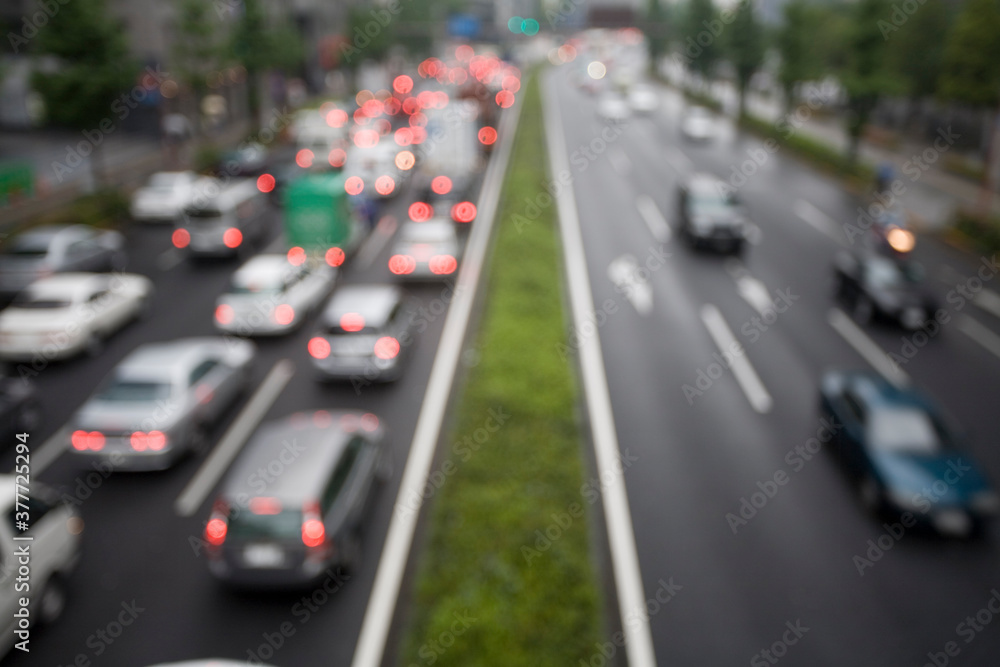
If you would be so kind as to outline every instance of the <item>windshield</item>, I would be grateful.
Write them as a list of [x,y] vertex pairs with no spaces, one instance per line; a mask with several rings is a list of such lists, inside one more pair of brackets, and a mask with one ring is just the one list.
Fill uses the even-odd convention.
[[30,257],[42,257],[47,255],[49,248],[48,240],[27,237],[14,240],[4,251],[4,254],[8,255]]
[[299,540],[301,536],[302,524],[302,511],[288,510],[280,511],[275,514],[255,514],[245,507],[231,512],[227,534],[233,538],[244,539],[284,539]]
[[172,190],[182,185],[185,180],[183,176],[174,174],[157,174],[152,177],[149,183],[150,189],[163,190]]
[[692,195],[691,203],[692,210],[697,214],[706,215],[719,215],[729,213],[736,204],[729,196],[701,193],[703,194]]
[[894,409],[874,411],[870,428],[870,438],[875,448],[887,451],[921,453],[934,453],[943,447],[941,435],[933,422],[927,414],[917,409],[903,408],[892,408]]
[[171,395],[171,384],[148,381],[123,380],[119,379],[113,381],[98,394],[98,398],[104,401],[121,402],[145,402],[166,399]]
[[66,308],[71,305],[72,301],[50,297],[36,296],[23,293],[16,298],[11,306],[22,309],[37,309],[37,310]]

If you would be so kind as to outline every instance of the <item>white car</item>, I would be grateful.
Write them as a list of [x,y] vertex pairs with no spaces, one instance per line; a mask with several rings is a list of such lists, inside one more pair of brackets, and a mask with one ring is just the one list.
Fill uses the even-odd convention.
[[401,227],[392,249],[392,253],[388,261],[388,267],[393,274],[404,280],[445,280],[456,275],[461,257],[462,247],[453,223],[448,218],[434,218],[425,222],[406,221]]
[[[78,562],[83,522],[77,515],[69,501],[61,500],[55,491],[32,479],[28,489],[17,489],[15,475],[1,475],[0,480],[0,511],[5,519],[0,522],[0,538],[5,546],[0,553],[0,657],[28,637],[27,630],[21,626],[20,619],[26,617],[29,626],[35,622],[49,623],[58,618],[66,604],[65,581]],[[23,555],[26,548],[30,575],[25,582],[18,574],[19,568],[25,564]],[[25,511],[26,506],[28,529],[15,531],[16,521],[25,519],[15,513]],[[15,542],[15,535],[33,538]],[[20,454],[20,465],[27,459],[27,454]],[[28,497],[16,497],[19,491]],[[22,505],[15,506],[18,499]]]
[[613,123],[621,123],[627,121],[631,115],[631,110],[628,104],[623,97],[615,93],[606,93],[598,100],[597,107],[597,115],[603,120]]
[[711,113],[704,107],[695,106],[691,108],[686,112],[681,121],[681,133],[687,138],[694,141],[706,141],[712,138],[716,132],[716,125],[715,120]]
[[655,88],[648,84],[634,84],[628,92],[628,103],[633,112],[642,114],[654,112],[659,106],[659,96]]
[[48,360],[65,359],[85,351],[93,355],[100,351],[104,339],[148,311],[153,289],[152,282],[143,275],[122,273],[60,273],[36,281],[18,295],[10,305],[0,313],[0,357],[15,360],[29,360],[39,357]]
[[192,171],[160,172],[152,175],[147,185],[137,190],[133,195],[130,210],[132,218],[136,220],[170,222],[176,219],[191,200],[195,193],[195,187],[200,177]]
[[296,329],[311,312],[315,311],[330,293],[336,282],[337,270],[317,258],[307,257],[304,253],[294,258],[298,264],[293,264],[285,254],[263,254],[253,257],[234,273],[229,291],[218,298],[214,316],[215,327],[221,331],[243,336],[280,335]]

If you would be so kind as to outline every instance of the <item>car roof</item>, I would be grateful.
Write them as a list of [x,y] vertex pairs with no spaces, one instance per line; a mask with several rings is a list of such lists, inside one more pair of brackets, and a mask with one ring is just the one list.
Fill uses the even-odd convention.
[[450,241],[456,237],[454,226],[446,217],[436,217],[424,222],[415,222],[411,221],[405,222],[400,230],[400,241],[428,242],[437,241]]
[[119,376],[172,379],[186,373],[208,352],[219,348],[225,344],[223,337],[191,337],[162,342],[144,344],[137,348],[118,364],[114,372]]
[[75,298],[107,286],[111,274],[80,272],[72,273],[58,273],[35,281],[28,288],[32,296],[59,297],[63,299],[75,300]]
[[266,253],[254,257],[248,261],[233,274],[232,284],[243,286],[251,282],[258,282],[269,285],[281,282],[288,275],[295,272],[296,267],[289,262],[286,255],[275,253]]
[[402,300],[402,291],[398,286],[385,284],[354,284],[341,286],[333,295],[323,313],[323,320],[328,324],[337,324],[344,313],[359,313],[368,325],[376,328],[385,324],[394,307]]
[[11,241],[21,241],[29,239],[35,242],[43,242],[47,244],[62,234],[70,230],[80,231],[81,229],[89,229],[83,225],[61,225],[53,224],[34,227],[23,232],[14,237]]
[[[300,504],[307,501],[319,499],[331,471],[339,460],[349,440],[355,434],[342,428],[342,419],[357,419],[358,414],[347,411],[319,410],[311,413],[299,412],[284,418],[267,422],[258,428],[231,469],[223,486],[222,496],[233,499],[241,495],[274,497],[287,502]],[[266,490],[260,491],[257,472],[261,468],[267,469],[276,459],[282,463],[281,474],[273,474]],[[304,449],[300,452],[292,450],[293,459],[290,463],[279,457],[287,450],[288,443]]]

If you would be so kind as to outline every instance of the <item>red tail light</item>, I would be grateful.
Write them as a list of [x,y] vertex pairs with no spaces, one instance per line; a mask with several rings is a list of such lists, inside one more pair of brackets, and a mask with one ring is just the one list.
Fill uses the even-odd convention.
[[338,267],[342,265],[346,257],[344,251],[338,247],[330,247],[325,254],[325,260],[331,267]]
[[444,195],[450,192],[452,188],[452,182],[450,178],[444,175],[440,175],[432,179],[431,184],[431,188],[433,192],[439,195]]
[[331,166],[335,168],[343,167],[346,160],[346,152],[341,148],[333,148],[328,155],[328,161]]
[[171,240],[174,246],[181,249],[187,247],[190,242],[190,233],[185,229],[176,229],[172,234]]
[[466,201],[464,202],[456,203],[451,210],[451,216],[454,221],[461,223],[468,223],[474,220],[477,214],[477,208],[472,202]]
[[342,315],[339,321],[341,329],[347,332],[354,332],[361,331],[365,325],[365,321],[363,316],[357,313],[350,312]]
[[377,193],[384,196],[391,194],[395,187],[395,183],[391,176],[383,175],[377,178],[375,182],[375,188]]
[[281,503],[277,498],[269,497],[255,497],[250,499],[249,504],[249,508],[252,513],[256,515],[276,515],[280,513],[282,508]]
[[494,144],[497,138],[497,131],[493,128],[489,126],[485,126],[478,131],[478,138],[482,144],[488,146]]
[[412,256],[406,255],[393,255],[388,262],[388,267],[393,274],[400,275],[410,274],[416,269],[416,261]]
[[243,238],[242,232],[238,229],[233,227],[226,229],[223,235],[223,242],[228,248],[235,249],[241,245]]
[[395,358],[398,354],[400,349],[400,345],[397,339],[392,337],[387,336],[378,339],[374,346],[374,353],[377,358],[384,360],[389,360]]
[[301,149],[296,153],[295,161],[298,166],[302,168],[307,168],[311,167],[314,159],[314,155],[312,151],[308,149]]
[[269,193],[274,190],[276,183],[275,177],[270,174],[266,173],[259,176],[257,180],[257,186],[260,191],[264,193]]
[[309,342],[307,348],[309,353],[313,358],[320,359],[324,359],[328,357],[331,351],[329,342],[325,338],[319,337],[314,337]]
[[140,452],[148,450],[153,451],[161,451],[166,445],[167,440],[165,434],[159,431],[152,431],[148,432],[136,431],[131,434],[130,440],[130,444],[133,450]]
[[295,317],[294,309],[289,304],[280,304],[273,310],[272,317],[277,325],[286,326],[292,323]]
[[364,182],[362,178],[358,176],[350,176],[345,182],[344,186],[347,193],[351,195],[356,195],[361,193],[364,188]]
[[374,431],[378,428],[379,420],[377,416],[371,413],[365,413],[360,420],[361,426],[365,431],[370,432]]
[[227,534],[228,528],[227,522],[223,518],[215,517],[209,520],[205,528],[205,538],[212,546],[221,546],[224,542]]
[[290,264],[294,266],[301,266],[306,261],[307,257],[306,251],[301,246],[296,246],[289,249],[287,253],[287,258]]
[[71,443],[74,448],[79,451],[87,451],[85,450],[99,451],[104,448],[105,441],[105,437],[101,432],[95,431],[88,432],[81,430],[77,430],[72,433],[71,438]]
[[303,544],[311,548],[321,546],[325,540],[325,528],[323,522],[317,518],[309,518],[304,520],[301,531]]
[[226,304],[219,304],[215,310],[215,320],[221,324],[228,325],[234,320],[234,311],[232,307]]
[[408,214],[411,220],[415,222],[422,222],[428,220],[434,213],[433,208],[427,202],[413,202],[408,209]]
[[454,272],[457,268],[457,260],[452,255],[436,255],[431,258],[428,265],[431,272],[437,275],[448,275]]

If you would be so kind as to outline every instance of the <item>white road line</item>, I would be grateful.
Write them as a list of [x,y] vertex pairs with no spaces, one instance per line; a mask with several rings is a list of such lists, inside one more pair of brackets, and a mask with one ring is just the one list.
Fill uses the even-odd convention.
[[840,309],[834,308],[829,311],[827,319],[829,323],[871,366],[891,383],[898,387],[904,387],[910,384],[910,380],[907,374],[895,364],[881,348]]
[[156,263],[158,269],[165,272],[170,270],[177,266],[184,258],[184,254],[174,248],[170,248],[159,255]]
[[392,516],[352,661],[352,667],[380,667],[385,647],[423,500],[423,494],[434,456],[446,410],[454,376],[463,352],[463,346],[477,288],[488,248],[501,189],[516,131],[522,96],[518,96],[514,106],[504,113],[499,131],[500,141],[489,164],[477,204],[477,220],[470,233],[451,305],[447,313],[421,408]]
[[381,218],[374,229],[359,251],[356,258],[355,265],[361,270],[367,269],[392,237],[396,230],[398,225],[394,216],[386,215]]
[[984,325],[972,318],[965,315],[958,315],[958,328],[980,345],[996,356],[1000,358],[1000,337]]
[[263,381],[199,470],[185,488],[175,502],[174,507],[178,515],[186,517],[191,516],[195,513],[233,460],[295,372],[293,362],[288,359],[277,361]]
[[622,175],[628,175],[631,171],[631,162],[625,153],[619,149],[610,149],[608,155],[611,163],[616,172]]
[[989,289],[983,289],[973,299],[974,304],[983,310],[997,317],[1000,317],[1000,295]]
[[[608,486],[601,495],[610,545],[611,561],[619,603],[619,612],[624,634],[627,660],[630,667],[652,667],[656,664],[632,521],[624,482]],[[584,337],[579,351],[581,372],[598,470],[613,470],[619,458],[619,447],[598,334],[596,330],[592,336]],[[581,231],[572,183],[555,194],[566,269],[566,277],[574,323],[581,330],[594,306]],[[549,85],[542,85],[543,107],[551,177],[561,173],[571,173],[556,98]]]
[[[755,411],[762,414],[769,412],[773,405],[773,400],[763,383],[744,353],[738,356],[734,355],[731,364],[733,375]],[[715,344],[724,354],[735,349],[740,345],[731,331],[718,308],[711,304],[705,304],[701,310],[701,318]]]
[[771,295],[763,282],[750,276],[749,273],[736,278],[737,290],[742,298],[761,315],[764,315],[766,311],[774,311],[774,303]]
[[607,274],[609,278],[619,291],[623,292],[628,300],[640,315],[647,316],[653,310],[653,298],[652,289],[648,282],[640,280],[638,276],[639,265],[633,255],[625,254],[612,261],[608,268]]
[[31,470],[33,474],[38,475],[56,460],[66,450],[70,434],[69,428],[64,426],[58,430],[51,436],[39,447],[33,449]]
[[840,244],[845,246],[845,240],[837,230],[838,226],[836,222],[815,206],[804,200],[798,199],[793,206],[793,212],[815,229],[826,235]]
[[636,204],[641,216],[655,239],[662,243],[667,243],[671,239],[672,233],[671,228],[652,198],[647,195],[639,195],[636,200]]

